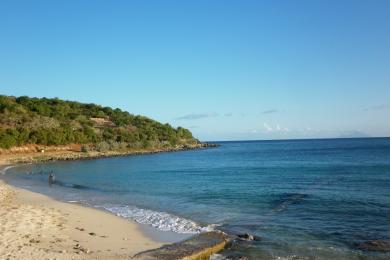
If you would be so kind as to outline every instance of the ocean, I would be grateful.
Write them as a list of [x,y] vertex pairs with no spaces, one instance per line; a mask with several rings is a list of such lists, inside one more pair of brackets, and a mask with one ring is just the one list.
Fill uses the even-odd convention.
[[[262,237],[261,241],[243,242],[234,243],[216,258],[245,255],[251,259],[390,259],[390,252],[379,252],[364,250],[357,245],[372,240],[390,240],[390,138],[363,138],[359,139],[332,139],[218,142],[220,147],[201,150],[87,160],[58,162],[39,164],[23,165],[9,169],[1,178],[14,185],[45,194],[64,201],[81,203],[108,211],[160,230],[186,234],[192,234],[217,229],[232,235],[246,233]],[[52,171],[56,174],[56,183],[49,187],[48,174]]]

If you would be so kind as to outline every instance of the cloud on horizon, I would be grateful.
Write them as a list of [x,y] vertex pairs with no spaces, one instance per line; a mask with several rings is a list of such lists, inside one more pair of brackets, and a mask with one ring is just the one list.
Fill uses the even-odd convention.
[[195,120],[205,118],[216,117],[219,115],[216,113],[201,113],[197,114],[191,114],[185,115],[174,119],[177,120]]
[[273,127],[267,123],[265,123],[267,122],[263,123],[263,125],[266,131],[269,132],[275,131],[278,132],[288,132],[291,130],[287,127],[282,127],[278,124],[277,124]]
[[263,125],[267,132],[268,131],[270,131],[268,132],[273,131],[273,129],[269,124],[265,123]]

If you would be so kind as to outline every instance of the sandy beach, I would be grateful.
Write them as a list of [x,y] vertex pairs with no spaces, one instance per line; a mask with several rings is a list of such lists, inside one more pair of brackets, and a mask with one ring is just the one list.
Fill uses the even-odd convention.
[[[137,223],[126,220],[106,212],[75,204],[59,202],[46,196],[10,186],[2,181],[0,182],[0,259],[127,259],[140,252],[158,247],[162,244],[151,239],[144,234]],[[3,160],[0,168],[4,168],[5,161]]]

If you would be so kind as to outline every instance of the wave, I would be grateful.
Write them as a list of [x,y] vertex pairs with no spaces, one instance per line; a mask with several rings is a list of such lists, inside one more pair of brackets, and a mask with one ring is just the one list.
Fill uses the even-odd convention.
[[0,173],[3,175],[5,175],[7,170],[11,169],[12,168],[16,167],[16,165],[9,165],[11,166],[7,166],[2,169],[0,169]]
[[194,234],[213,230],[213,225],[203,227],[194,222],[194,221],[183,218],[164,212],[159,212],[147,209],[142,209],[132,206],[103,206],[101,207],[121,217],[131,219],[141,224],[147,224],[153,226],[153,227],[163,231],[170,231],[178,233],[187,234]]

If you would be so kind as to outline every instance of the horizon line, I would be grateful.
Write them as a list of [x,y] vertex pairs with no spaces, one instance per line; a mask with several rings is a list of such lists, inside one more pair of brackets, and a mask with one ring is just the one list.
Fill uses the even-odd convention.
[[344,139],[373,139],[390,138],[390,136],[372,136],[368,137],[330,137],[310,138],[300,138],[280,139],[256,139],[236,140],[205,140],[200,142],[209,142],[207,143],[216,142],[256,142],[263,141],[290,141],[317,140],[325,140]]

